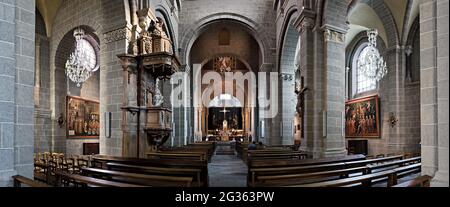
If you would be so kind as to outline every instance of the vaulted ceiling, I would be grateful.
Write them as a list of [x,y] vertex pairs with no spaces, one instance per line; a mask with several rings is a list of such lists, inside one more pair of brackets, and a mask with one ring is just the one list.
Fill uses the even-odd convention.
[[51,36],[51,32],[54,20],[54,19],[61,4],[62,0],[36,0],[36,6],[39,11],[41,14],[45,22],[47,34],[49,36]]
[[[370,28],[374,28],[378,29],[380,37],[386,42],[387,40],[387,34],[385,29],[381,20],[382,17],[378,14],[368,5],[364,3],[358,3],[353,11],[349,16],[350,29],[347,34],[346,43],[347,44],[358,34]],[[419,14],[419,6],[420,0],[384,0],[385,5],[388,7],[394,19],[399,36],[400,40],[404,43],[406,41],[405,38],[415,20]]]

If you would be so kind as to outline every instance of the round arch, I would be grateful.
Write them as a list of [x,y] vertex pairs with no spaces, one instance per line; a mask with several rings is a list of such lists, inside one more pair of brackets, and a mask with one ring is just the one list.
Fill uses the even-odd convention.
[[260,65],[264,64],[270,55],[270,49],[269,38],[265,34],[260,26],[252,20],[248,18],[241,15],[230,13],[218,13],[203,18],[198,21],[189,27],[188,31],[185,31],[181,41],[181,45],[183,49],[182,55],[185,55],[182,59],[187,65],[191,64],[189,59],[191,50],[197,38],[204,32],[208,25],[212,24],[220,20],[230,20],[240,24],[245,28],[250,35],[252,35],[255,40],[258,43],[260,51]]
[[172,45],[172,49],[176,54],[177,43],[174,30],[173,27],[172,22],[169,17],[168,12],[165,8],[159,5],[155,7],[155,15],[162,20],[163,20],[164,26],[166,29],[169,37],[173,44]]

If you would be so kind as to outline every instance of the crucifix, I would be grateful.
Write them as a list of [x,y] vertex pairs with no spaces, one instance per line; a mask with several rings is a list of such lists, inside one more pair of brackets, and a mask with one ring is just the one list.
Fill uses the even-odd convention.
[[304,104],[305,94],[308,89],[308,88],[304,86],[304,77],[301,77],[300,80],[301,81],[297,81],[296,86],[296,90],[297,98],[298,100],[296,109],[298,114],[299,114],[301,122],[301,136],[303,139],[304,135]]

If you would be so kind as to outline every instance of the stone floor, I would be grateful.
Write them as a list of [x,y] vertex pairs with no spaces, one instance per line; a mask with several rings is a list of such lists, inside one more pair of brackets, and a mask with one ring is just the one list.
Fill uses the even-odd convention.
[[[209,177],[209,183],[210,187],[246,187],[247,171],[247,167],[245,163],[235,155],[214,155],[208,167]],[[217,146],[216,152],[234,151],[234,149],[229,145],[224,144]]]

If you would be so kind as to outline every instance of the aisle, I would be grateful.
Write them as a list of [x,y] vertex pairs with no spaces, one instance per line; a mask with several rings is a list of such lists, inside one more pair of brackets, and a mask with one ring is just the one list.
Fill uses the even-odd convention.
[[209,179],[209,187],[246,187],[247,171],[247,167],[245,163],[235,155],[230,155],[229,151],[230,152],[234,152],[234,151],[229,144],[219,144],[217,147],[216,152],[212,159],[211,163],[208,165]]

